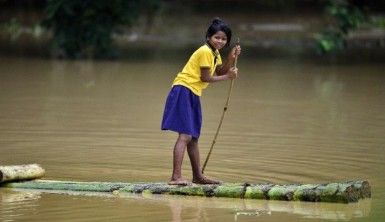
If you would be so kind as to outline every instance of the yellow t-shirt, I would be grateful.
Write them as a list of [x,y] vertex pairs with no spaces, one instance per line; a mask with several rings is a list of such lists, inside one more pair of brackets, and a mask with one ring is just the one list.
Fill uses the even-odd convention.
[[200,76],[201,78],[201,67],[210,68],[210,74],[213,75],[217,66],[222,64],[221,57],[218,50],[213,51],[206,43],[194,52],[181,72],[177,74],[176,78],[174,80],[173,85],[182,85],[188,88],[195,94],[198,96],[202,96],[202,90],[206,88],[209,83],[201,81]]

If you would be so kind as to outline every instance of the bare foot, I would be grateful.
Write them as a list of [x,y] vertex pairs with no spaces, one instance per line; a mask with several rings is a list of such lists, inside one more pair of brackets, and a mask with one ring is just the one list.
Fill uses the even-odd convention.
[[194,178],[192,182],[198,184],[222,184],[222,182],[217,180],[207,178],[207,177],[202,176],[201,178]]
[[181,179],[177,180],[172,180],[168,182],[168,185],[173,185],[186,186],[191,184],[189,181]]

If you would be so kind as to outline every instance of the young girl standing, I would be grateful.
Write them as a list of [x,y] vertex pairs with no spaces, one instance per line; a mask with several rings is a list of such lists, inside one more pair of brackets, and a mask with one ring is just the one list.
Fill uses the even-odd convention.
[[194,52],[181,72],[179,72],[173,82],[171,91],[170,91],[166,101],[161,128],[163,130],[169,130],[177,132],[179,135],[174,147],[173,156],[173,171],[169,185],[186,185],[190,183],[182,178],[181,168],[186,147],[191,162],[193,178],[191,182],[199,184],[217,184],[221,181],[210,179],[204,176],[201,171],[198,141],[201,131],[202,119],[200,99],[202,92],[210,83],[227,80],[231,80],[237,77],[237,68],[233,67],[236,56],[240,55],[241,49],[239,45],[233,48],[228,55],[226,62],[223,63],[219,52],[222,48],[230,45],[231,37],[231,30],[226,23],[219,19],[214,19],[206,32],[206,43],[199,48]]

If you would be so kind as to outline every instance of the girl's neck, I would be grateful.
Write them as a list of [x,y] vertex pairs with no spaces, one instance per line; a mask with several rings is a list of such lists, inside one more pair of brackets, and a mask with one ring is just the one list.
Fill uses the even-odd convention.
[[213,52],[216,53],[216,48],[211,45],[209,41],[206,41],[206,43]]

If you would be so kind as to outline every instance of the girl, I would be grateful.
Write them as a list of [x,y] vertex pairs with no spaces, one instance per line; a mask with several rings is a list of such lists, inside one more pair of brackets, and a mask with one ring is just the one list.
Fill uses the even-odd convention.
[[206,43],[194,52],[181,72],[178,73],[172,84],[172,88],[167,98],[164,111],[161,129],[174,131],[179,134],[178,138],[174,147],[173,156],[173,171],[169,185],[186,185],[190,183],[182,178],[181,169],[184,155],[186,147],[191,162],[193,178],[191,182],[199,184],[218,184],[221,182],[205,177],[201,171],[199,150],[198,147],[198,141],[201,130],[202,119],[200,99],[202,92],[210,83],[227,80],[231,80],[237,77],[237,69],[231,66],[235,62],[235,57],[239,55],[241,50],[240,46],[233,47],[227,57],[227,60],[223,65],[219,50],[230,45],[231,37],[231,29],[221,19],[214,19],[206,32]]

